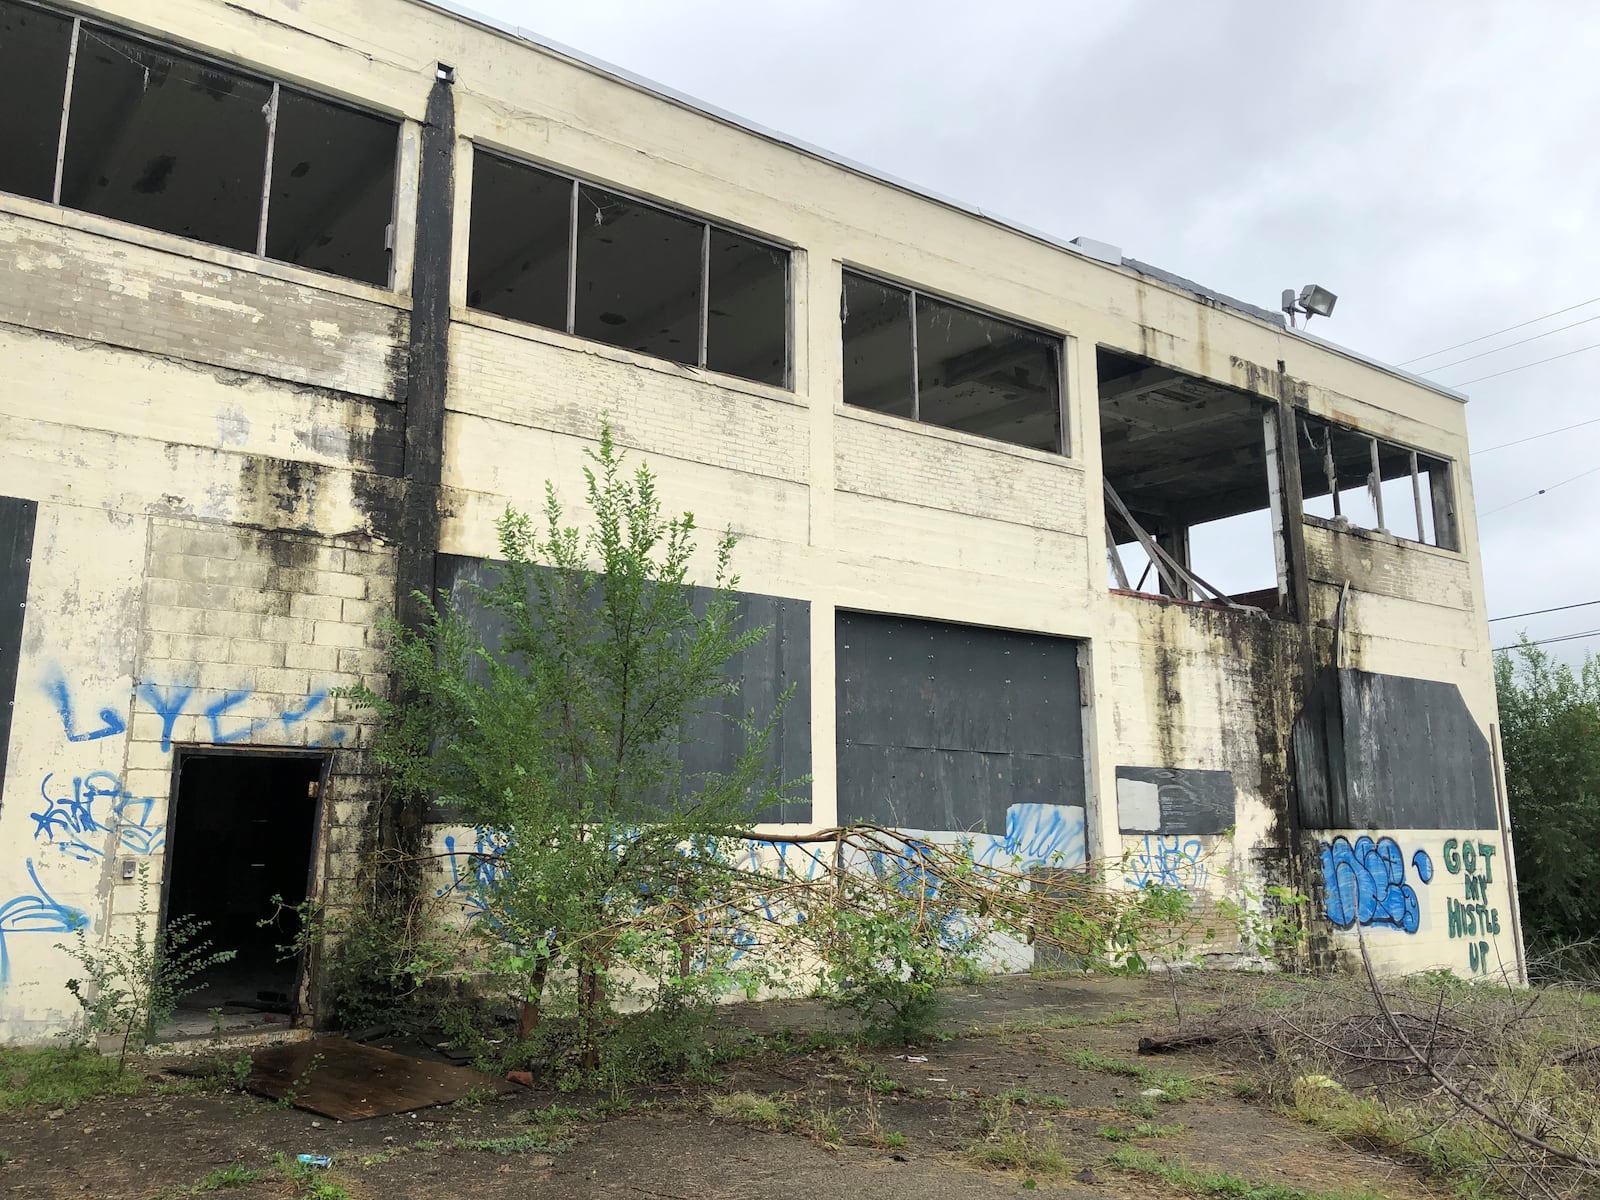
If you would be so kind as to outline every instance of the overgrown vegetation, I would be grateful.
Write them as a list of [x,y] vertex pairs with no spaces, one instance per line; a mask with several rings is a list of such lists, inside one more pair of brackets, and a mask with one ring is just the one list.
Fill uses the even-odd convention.
[[152,1042],[158,1029],[172,1019],[178,1000],[204,987],[203,972],[233,959],[235,951],[217,949],[203,935],[208,923],[185,913],[171,916],[152,931],[155,915],[150,903],[149,864],[141,863],[138,874],[138,904],[130,931],[103,938],[97,948],[91,948],[84,927],[76,929],[73,943],[56,945],[75,960],[84,976],[69,979],[65,986],[82,1007],[85,1031],[91,1035],[106,1034],[118,1037],[117,1075],[124,1070],[128,1054]]
[[1523,928],[1533,964],[1548,965],[1547,977],[1559,979],[1581,968],[1592,979],[1600,965],[1594,940],[1600,928],[1600,660],[1590,654],[1575,671],[1523,637],[1518,647],[1496,656],[1495,673]]
[[[778,779],[767,754],[781,712],[753,713],[741,706],[735,662],[759,646],[767,631],[741,626],[729,534],[699,558],[693,514],[667,517],[648,467],[630,468],[605,426],[583,472],[587,530],[571,525],[553,485],[538,519],[509,509],[498,522],[499,558],[481,584],[455,596],[417,597],[427,616],[421,629],[387,628],[395,695],[346,693],[382,716],[375,754],[395,795],[449,805],[477,830],[476,846],[454,848],[434,911],[380,879],[414,876],[418,867],[390,846],[375,859],[357,906],[334,921],[304,922],[338,946],[330,991],[345,1022],[359,1023],[457,985],[496,984],[518,1009],[515,1036],[493,1053],[497,1066],[534,1067],[569,1085],[619,1086],[664,1075],[710,1078],[728,1052],[709,1019],[713,1000],[772,987],[814,989],[858,1017],[869,1040],[907,1044],[931,1035],[943,986],[978,969],[980,948],[994,931],[1058,949],[1071,961],[1102,961],[1109,950],[1137,969],[1187,915],[1187,898],[1175,889],[1108,889],[1100,867],[1054,871],[1048,888],[1037,887],[1027,864],[976,867],[968,844],[938,844],[867,824],[767,844],[749,838],[751,827],[798,782]],[[687,745],[714,721],[727,723],[735,751],[713,771]],[[436,1011],[460,1023],[451,1040],[491,1051],[481,1034],[494,1016],[464,1017],[454,1002]],[[691,562],[711,585],[690,587]],[[447,914],[468,911],[464,928]]]
[[143,1085],[142,1080],[124,1074],[118,1062],[85,1046],[26,1049],[0,1047],[0,1111],[14,1111],[33,1108],[71,1110],[88,1098],[108,1093],[133,1093]]

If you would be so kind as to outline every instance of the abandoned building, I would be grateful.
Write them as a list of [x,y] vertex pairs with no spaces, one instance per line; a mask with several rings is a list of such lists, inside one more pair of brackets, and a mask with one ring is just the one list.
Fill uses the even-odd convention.
[[[316,965],[274,955],[267,898],[331,897],[349,878],[378,818],[366,760],[374,727],[332,691],[386,679],[375,623],[418,588],[462,588],[495,549],[494,518],[508,505],[537,509],[548,478],[572,494],[604,411],[624,449],[656,470],[666,506],[736,533],[745,607],[774,631],[740,666],[752,704],[796,684],[778,744],[782,770],[811,787],[755,831],[763,839],[859,819],[973,837],[973,854],[1041,863],[1115,859],[1129,887],[1155,882],[1241,899],[1280,885],[1307,894],[1312,950],[1334,962],[1364,939],[1383,969],[1522,974],[1463,397],[1287,326],[1281,314],[1223,296],[1094,241],[1060,242],[930,196],[510,29],[422,0],[0,0],[0,696],[0,1040],[42,1041],[77,1020],[62,943],[81,928],[92,943],[134,927],[143,887],[165,914],[195,913],[241,955],[196,1004],[244,998],[305,1016],[316,1007]],[[465,851],[474,835],[438,813],[432,843]]]

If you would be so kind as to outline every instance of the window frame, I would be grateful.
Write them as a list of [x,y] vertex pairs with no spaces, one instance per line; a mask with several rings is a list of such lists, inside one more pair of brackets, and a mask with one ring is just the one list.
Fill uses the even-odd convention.
[[[176,40],[162,38],[103,19],[102,14],[87,14],[32,0],[6,0],[12,4],[69,20],[71,24],[59,123],[54,175],[49,203],[54,208],[95,217],[163,237],[172,237],[230,254],[236,254],[360,286],[391,292],[398,290],[396,234],[399,218],[405,118],[398,114],[350,102],[296,82],[246,66]],[[85,29],[147,46],[154,52],[188,59],[269,89],[263,169],[254,249],[242,249],[65,204],[61,200],[78,55]],[[276,122],[280,92],[286,88],[317,102],[388,122],[394,126],[394,153],[391,178],[390,214],[385,232],[386,278],[380,283],[270,256],[265,251],[269,223]]]
[[[1463,554],[1456,459],[1297,407],[1295,414],[1297,427],[1313,421],[1327,431],[1335,431],[1367,441],[1372,465],[1365,485],[1372,496],[1377,525],[1368,525],[1343,514],[1339,493],[1351,489],[1339,488],[1323,493],[1331,498],[1334,518],[1302,511],[1303,519],[1325,529],[1381,535],[1405,544],[1458,555]],[[1420,527],[1424,524],[1424,512],[1434,540],[1428,541],[1418,537],[1407,536],[1393,528],[1383,506],[1381,473],[1378,469],[1380,457],[1385,451],[1408,454],[1414,515]],[[1324,461],[1331,461],[1331,442],[1324,442]],[[1434,469],[1423,462],[1438,464],[1440,479],[1434,480]],[[1301,505],[1308,499],[1302,478]],[[1421,481],[1425,474],[1429,481],[1425,488]]]
[[[795,246],[743,227],[650,197],[564,167],[473,139],[471,143],[473,192],[476,188],[478,154],[515,167],[537,171],[569,185],[565,326],[561,328],[507,316],[474,305],[464,297],[464,306],[471,312],[533,328],[543,329],[645,358],[654,363],[672,363],[755,386],[795,392]],[[584,187],[605,191],[627,202],[700,226],[700,269],[697,285],[699,298],[696,363],[690,364],[576,333],[580,196]],[[784,361],[781,383],[775,384],[707,366],[710,295],[710,243],[713,230],[737,237],[784,255]],[[470,247],[473,196],[467,196],[467,242]],[[464,275],[470,292],[471,261],[464,249]]]
[[[1068,333],[1016,318],[934,290],[916,285],[841,261],[839,300],[841,343],[842,349],[846,278],[852,276],[880,287],[896,290],[907,294],[910,331],[910,368],[912,415],[908,417],[842,401],[847,410],[870,412],[889,420],[906,422],[983,442],[1068,459],[1073,456],[1069,422],[1067,372]],[[919,297],[966,312],[982,320],[1006,324],[1049,341],[1054,349],[1056,392],[1056,448],[1046,449],[985,434],[952,428],[922,419],[920,352],[917,319]]]

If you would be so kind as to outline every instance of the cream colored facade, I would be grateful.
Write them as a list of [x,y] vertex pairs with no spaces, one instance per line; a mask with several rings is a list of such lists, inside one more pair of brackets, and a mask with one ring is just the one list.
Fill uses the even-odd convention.
[[[1165,835],[1120,832],[1116,768],[1127,765],[1229,772],[1235,792],[1231,827],[1193,838],[1206,863],[1179,881],[1236,898],[1278,883],[1313,893],[1313,945],[1335,957],[1361,932],[1387,970],[1519,971],[1509,846],[1501,827],[1300,829],[1294,817],[1291,729],[1319,666],[1452,684],[1490,745],[1497,718],[1461,400],[1181,286],[927,198],[491,27],[412,0],[112,0],[67,10],[399,119],[391,288],[375,286],[0,192],[0,494],[37,504],[0,817],[1,1038],[40,1041],[72,1023],[71,960],[55,946],[82,924],[90,941],[133,925],[141,864],[159,887],[169,850],[164,831],[181,753],[289,746],[327,756],[313,849],[312,893],[335,889],[379,820],[362,761],[372,726],[329,691],[383,680],[372,622],[394,611],[407,475],[417,197],[429,92],[445,88],[454,109],[452,226],[438,543],[439,554],[487,558],[503,507],[537,508],[545,479],[573,481],[604,409],[622,445],[658,471],[666,504],[740,536],[737,563],[745,590],[809,603],[812,825],[837,819],[837,614],[876,613],[1076,639],[1082,669],[1086,852],[1150,867]],[[1291,621],[1108,589],[1096,347],[1105,347],[1420,450],[1451,465],[1459,549],[1446,549],[1305,521],[1305,620]],[[488,148],[756,235],[789,249],[791,388],[749,382],[477,311],[466,295],[474,147]],[[1062,337],[1066,455],[1009,444],[845,405],[839,303],[845,268],[913,286]],[[1410,893],[1416,920],[1329,923],[1320,859],[1345,841],[1384,911]],[[1395,881],[1354,843],[1392,836],[1407,870]],[[1458,870],[1463,845],[1494,847],[1478,870]],[[1476,916],[1470,937],[1452,901],[1496,911]]]

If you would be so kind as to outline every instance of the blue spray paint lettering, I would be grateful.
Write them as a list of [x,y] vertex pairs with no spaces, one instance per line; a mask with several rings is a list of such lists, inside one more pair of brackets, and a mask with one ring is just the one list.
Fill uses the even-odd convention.
[[[1325,915],[1337,927],[1348,930],[1358,924],[1364,927],[1390,927],[1414,934],[1420,926],[1421,906],[1416,892],[1407,881],[1406,860],[1396,840],[1386,835],[1376,840],[1363,834],[1353,843],[1343,835],[1321,848]],[[1417,850],[1411,860],[1419,880],[1425,884],[1433,877],[1432,861],[1426,850]]]
[[0,986],[9,982],[10,971],[8,943],[9,935],[23,933],[71,933],[88,925],[88,920],[82,911],[54,900],[42,886],[31,858],[26,860],[26,870],[34,886],[34,892],[19,895],[0,906]]
[[77,730],[69,688],[64,678],[58,673],[53,675],[44,682],[43,688],[54,704],[60,717],[65,735],[70,742],[86,742],[111,736],[125,731],[126,723],[114,710],[107,708],[100,711],[99,715],[102,725],[97,729],[82,731]]
[[1184,839],[1179,835],[1148,834],[1144,836],[1142,849],[1129,857],[1130,873],[1126,882],[1141,888],[1155,886],[1195,890],[1204,888],[1208,879],[1208,870],[1205,864],[1203,844],[1199,838]]
[[164,846],[164,825],[150,821],[158,801],[156,797],[137,797],[127,791],[120,778],[110,772],[98,771],[71,779],[70,789],[64,782],[53,787],[54,772],[45,776],[40,789],[45,805],[42,811],[29,814],[35,822],[34,840],[49,840],[59,849],[85,862],[105,855],[102,838],[89,840],[87,835],[114,831],[118,845],[136,854],[150,855]]

